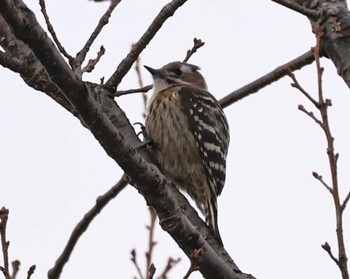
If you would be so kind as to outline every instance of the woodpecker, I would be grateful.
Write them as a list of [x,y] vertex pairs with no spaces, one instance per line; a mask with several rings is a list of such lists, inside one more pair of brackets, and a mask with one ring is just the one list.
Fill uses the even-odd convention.
[[226,163],[229,141],[229,129],[226,117],[220,105],[213,95],[208,92],[206,81],[199,71],[198,66],[182,62],[171,62],[160,69],[156,69],[146,66],[144,67],[152,74],[154,82],[154,92],[148,104],[145,126],[146,133],[156,147],[152,149],[153,154],[164,174],[172,180],[181,189],[189,194],[205,217],[207,223],[213,232],[217,240],[222,244],[217,221],[217,196],[221,194],[225,183]]

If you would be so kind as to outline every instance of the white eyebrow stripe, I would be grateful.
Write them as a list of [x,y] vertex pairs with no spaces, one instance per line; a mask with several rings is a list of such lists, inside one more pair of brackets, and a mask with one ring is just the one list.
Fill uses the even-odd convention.
[[193,72],[191,67],[189,65],[185,64],[183,64],[182,66],[181,64],[180,70],[184,73],[189,73]]

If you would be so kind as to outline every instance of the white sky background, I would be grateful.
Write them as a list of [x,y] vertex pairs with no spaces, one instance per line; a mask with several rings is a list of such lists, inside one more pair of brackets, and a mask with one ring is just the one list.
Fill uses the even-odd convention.
[[[315,170],[330,182],[325,139],[319,127],[296,107],[300,104],[315,111],[307,99],[289,85],[291,79],[286,78],[225,109],[231,129],[231,143],[229,152],[227,182],[219,202],[220,227],[225,246],[240,268],[260,279],[281,279],[340,278],[340,272],[320,245],[329,241],[336,255],[335,222],[333,202],[328,192],[310,174]],[[20,278],[24,278],[28,267],[33,264],[38,265],[34,278],[44,278],[63,249],[74,226],[94,204],[96,197],[109,189],[120,177],[122,172],[115,162],[108,157],[89,131],[82,127],[78,120],[45,95],[26,86],[19,76],[0,67],[1,96],[0,111],[0,125],[2,133],[0,140],[0,204],[9,208],[8,238],[11,242],[10,251],[11,260],[18,259],[22,262]],[[142,54],[142,63],[156,68],[175,60],[182,60],[194,37],[200,38],[207,43],[189,61],[200,66],[212,93],[219,99],[229,93],[307,51],[315,42],[309,23],[305,17],[269,1],[191,0],[182,7],[166,23]],[[144,200],[133,187],[128,187],[103,210],[80,240],[61,278],[132,278],[137,274],[130,260],[130,249],[136,248],[143,268],[147,239],[145,225],[149,223],[149,214]],[[101,44],[107,49],[106,54],[93,73],[84,75],[85,80],[96,82],[104,75],[107,79],[167,1],[149,1],[135,0],[122,2],[116,9],[109,23],[89,53],[89,58],[94,58]],[[47,0],[47,9],[58,36],[68,52],[73,55],[80,50],[109,4],[87,1]],[[333,106],[329,112],[337,150],[340,154],[339,165],[339,179],[343,199],[349,188],[349,110],[350,92],[330,61],[321,59],[325,68],[324,89],[326,96],[332,98]],[[157,227],[156,236],[155,265],[161,272],[168,256],[181,257],[182,261],[170,274],[170,278],[182,278],[190,263],[167,234]],[[142,121],[143,106],[141,95],[121,97],[117,101],[125,110],[131,122]],[[305,88],[316,93],[316,73],[314,64],[295,73]],[[135,71],[131,70],[118,89],[136,88],[138,84]],[[37,1],[27,0],[27,4],[36,14],[39,21],[44,23]],[[345,213],[345,238],[349,241],[349,209]],[[151,83],[151,76],[143,70],[144,83]],[[202,278],[197,272],[190,278]]]

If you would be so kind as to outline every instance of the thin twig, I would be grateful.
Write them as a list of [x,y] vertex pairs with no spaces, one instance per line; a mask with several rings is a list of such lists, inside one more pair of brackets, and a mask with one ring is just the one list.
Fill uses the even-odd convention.
[[153,253],[154,248],[157,243],[154,239],[154,234],[157,217],[157,215],[155,211],[152,207],[149,207],[150,216],[151,216],[150,224],[147,228],[149,232],[148,246],[148,250],[146,253],[146,271],[147,271],[152,263],[152,259]]
[[132,50],[128,54],[119,64],[116,70],[108,80],[105,86],[113,92],[115,90],[131,67],[136,60],[139,55],[145,48],[155,35],[160,29],[165,21],[173,15],[178,8],[184,4],[188,0],[174,0],[169,3],[163,7],[146,31],[138,41],[138,42],[133,45]]
[[3,207],[0,210],[0,233],[2,249],[4,268],[3,272],[6,278],[5,271],[7,275],[8,273],[9,275],[9,259],[8,255],[9,241],[6,240],[6,235],[7,223],[8,219],[9,211],[7,208]]
[[97,57],[94,59],[90,59],[87,65],[82,69],[82,73],[87,72],[92,72],[94,69],[96,65],[100,60],[101,58],[105,53],[105,48],[102,46],[101,45],[99,52],[98,50]]
[[320,12],[310,9],[304,7],[296,3],[295,0],[271,0],[286,7],[304,15],[314,20],[318,20],[316,19],[320,16]]
[[202,256],[204,252],[204,249],[202,248],[200,248],[193,251],[190,256],[191,263],[190,267],[187,272],[183,278],[184,279],[188,279],[191,274],[195,271],[199,270],[200,264],[202,260]]
[[288,75],[293,81],[294,82],[290,85],[295,88],[296,88],[305,96],[318,108],[319,107],[319,103],[302,87],[296,78],[293,72],[288,68],[286,68],[286,72]]
[[159,275],[158,279],[166,279],[168,274],[173,268],[175,265],[181,261],[181,258],[176,259],[172,259],[174,258],[169,257],[167,264],[164,269],[160,276]]
[[147,92],[153,88],[153,85],[148,85],[146,86],[141,88],[125,90],[120,90],[115,92],[114,95],[116,97],[120,97],[120,96],[132,94],[137,93],[142,93]]
[[50,33],[56,45],[61,53],[69,60],[70,64],[74,61],[74,58],[70,55],[68,53],[62,45],[59,40],[51,23],[47,12],[46,7],[45,0],[39,0],[39,5],[40,3],[42,13],[45,19],[45,20],[48,30]]
[[20,261],[16,260],[12,262],[12,272],[11,279],[16,279],[20,266]]
[[194,38],[193,43],[194,43],[192,49],[187,50],[187,53],[185,59],[184,58],[183,62],[188,62],[188,61],[193,54],[206,43],[200,40],[202,39],[200,39]]
[[122,0],[112,0],[107,10],[100,19],[98,24],[83,47],[78,53],[76,57],[76,64],[74,68],[76,69],[80,68],[82,64],[85,59],[87,54],[90,49],[91,46],[102,30],[105,25],[109,22],[109,19],[112,13],[115,8],[121,1]]
[[153,263],[149,266],[147,276],[147,279],[153,279],[153,277],[156,271],[156,269]]
[[[144,84],[141,72],[140,61],[140,57],[138,57],[135,63],[135,69],[138,79],[139,86],[142,88],[144,88]],[[144,110],[143,116],[145,119],[146,115],[148,99],[148,95],[146,94],[147,90],[146,92],[143,92],[142,97],[143,98]],[[152,85],[150,89],[153,87]]]
[[137,256],[136,251],[137,250],[133,249],[131,251],[131,260],[134,264],[135,267],[137,271],[139,276],[140,276],[140,279],[144,279],[144,277],[142,273],[141,269],[137,261]]
[[314,61],[314,57],[313,53],[309,50],[309,51],[298,57],[278,67],[274,70],[265,75],[246,85],[236,90],[219,100],[220,105],[224,108],[252,94],[257,92],[264,87],[272,83],[287,75],[286,69],[290,69],[290,71],[294,71],[303,67],[306,65],[310,64]]
[[312,174],[314,177],[316,179],[320,181],[322,185],[324,185],[327,190],[333,195],[333,190],[323,179],[323,177],[316,172],[312,172]]
[[350,191],[349,191],[341,206],[342,211],[344,211],[348,202],[349,202],[350,196]]
[[27,279],[30,279],[34,272],[36,268],[35,264],[34,266],[33,264],[29,269],[27,273]]
[[48,273],[48,279],[55,279],[59,278],[64,266],[68,261],[71,254],[82,234],[83,234],[94,219],[107,204],[113,199],[127,186],[129,181],[128,177],[124,174],[120,180],[109,190],[101,196],[97,198],[95,206],[88,211],[84,216],[82,220],[77,224],[72,233],[63,251],[57,260],[54,266]]
[[318,124],[321,126],[322,129],[324,124],[312,113],[314,112],[308,111],[303,107],[305,106],[300,105],[299,104],[298,109],[306,114],[311,118]]
[[331,250],[331,248],[328,242],[324,242],[326,243],[320,246],[329,254],[329,255],[332,260],[339,266],[339,264],[340,264],[338,259],[334,256]]

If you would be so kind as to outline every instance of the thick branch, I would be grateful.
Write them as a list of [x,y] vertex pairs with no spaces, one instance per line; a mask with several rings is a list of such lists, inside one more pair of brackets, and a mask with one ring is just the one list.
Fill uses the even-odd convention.
[[271,0],[284,6],[302,14],[311,18],[315,19],[315,20],[320,16],[320,12],[310,9],[304,7],[295,2],[295,0]]
[[0,13],[0,44],[4,49],[10,55],[14,58],[19,59],[23,63],[22,67],[18,68],[17,69],[24,81],[31,87],[37,90],[44,92],[62,106],[69,111],[74,115],[77,115],[76,111],[65,97],[60,91],[55,84],[53,84],[43,66],[38,60],[35,56],[30,48],[25,44],[21,41],[16,38],[8,24]]
[[309,9],[319,12],[320,16],[316,20],[310,17],[309,18],[313,28],[319,26],[321,26],[323,33],[321,44],[322,55],[330,58],[336,67],[339,75],[343,78],[346,84],[350,87],[350,39],[349,41],[350,33],[350,13],[347,6],[347,1],[339,0],[336,1],[322,0],[315,1],[311,0],[295,0],[301,5]]
[[8,68],[13,71],[15,72],[19,72],[22,71],[24,63],[20,60],[6,53],[7,52],[0,51],[0,65],[2,65],[4,67]]

